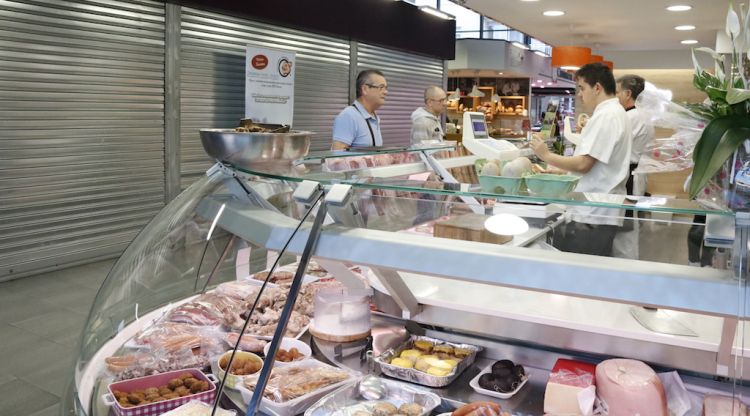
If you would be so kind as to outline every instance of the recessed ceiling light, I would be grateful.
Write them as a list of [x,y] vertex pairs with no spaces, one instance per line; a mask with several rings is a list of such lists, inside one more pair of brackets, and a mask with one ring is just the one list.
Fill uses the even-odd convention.
[[666,10],[676,12],[692,10],[692,6],[688,5],[674,5],[666,8]]
[[541,83],[544,81],[541,79],[537,79],[536,82]]
[[543,14],[544,16],[553,17],[561,16],[565,14],[565,12],[563,11],[554,10],[550,10],[548,11],[544,11]]
[[683,40],[682,39],[681,44],[696,44],[699,42],[696,40]]
[[675,29],[679,31],[688,31],[696,29],[697,28],[693,25],[679,25],[681,26],[676,26]]
[[516,47],[521,49],[528,50],[529,48],[528,46],[522,43],[518,42],[512,42],[512,45]]
[[503,72],[498,72],[498,75],[503,75]]

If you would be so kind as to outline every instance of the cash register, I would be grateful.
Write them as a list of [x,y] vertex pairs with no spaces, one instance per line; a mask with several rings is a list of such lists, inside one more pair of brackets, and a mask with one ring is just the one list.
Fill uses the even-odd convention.
[[490,138],[484,112],[465,112],[463,116],[463,128],[462,143],[465,148],[473,154],[481,158],[503,161],[512,160],[520,156],[529,156],[533,154],[530,149],[520,149],[507,140]]

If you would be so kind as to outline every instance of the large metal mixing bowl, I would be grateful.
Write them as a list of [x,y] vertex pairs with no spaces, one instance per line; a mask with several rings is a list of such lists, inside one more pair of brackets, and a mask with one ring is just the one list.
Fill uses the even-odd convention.
[[240,167],[251,167],[258,164],[277,163],[285,161],[289,163],[304,156],[308,153],[313,132],[307,131],[293,131],[286,133],[249,133],[237,132],[232,129],[200,129],[200,135],[202,144],[206,152],[213,158],[220,161],[225,161]]

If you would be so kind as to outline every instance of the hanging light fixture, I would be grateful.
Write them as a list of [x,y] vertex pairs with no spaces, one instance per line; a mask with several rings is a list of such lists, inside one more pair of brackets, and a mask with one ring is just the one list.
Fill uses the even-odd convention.
[[476,84],[474,84],[471,91],[468,95],[468,96],[473,97],[484,97],[485,95],[483,92],[479,91]]
[[451,93],[447,98],[450,101],[456,101],[460,99],[461,95],[460,89],[459,88],[455,88],[457,89]]
[[491,100],[493,102],[499,102],[500,100],[500,96],[495,93],[495,94],[492,95]]
[[576,70],[590,62],[591,56],[591,49],[586,47],[570,46],[558,46],[552,48],[552,56],[551,65],[554,67],[559,67],[564,70]]
[[605,60],[601,62],[601,63],[607,66],[611,70],[615,69],[614,68],[613,62]]
[[591,55],[591,57],[589,61],[589,63],[601,62],[604,61],[604,57],[601,55]]

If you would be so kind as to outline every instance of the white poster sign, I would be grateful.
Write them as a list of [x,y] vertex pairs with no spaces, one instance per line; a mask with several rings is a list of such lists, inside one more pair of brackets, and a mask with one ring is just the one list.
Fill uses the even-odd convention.
[[254,122],[263,123],[291,125],[293,121],[295,64],[295,52],[277,49],[263,48],[247,44],[246,66],[245,118],[251,118]]

